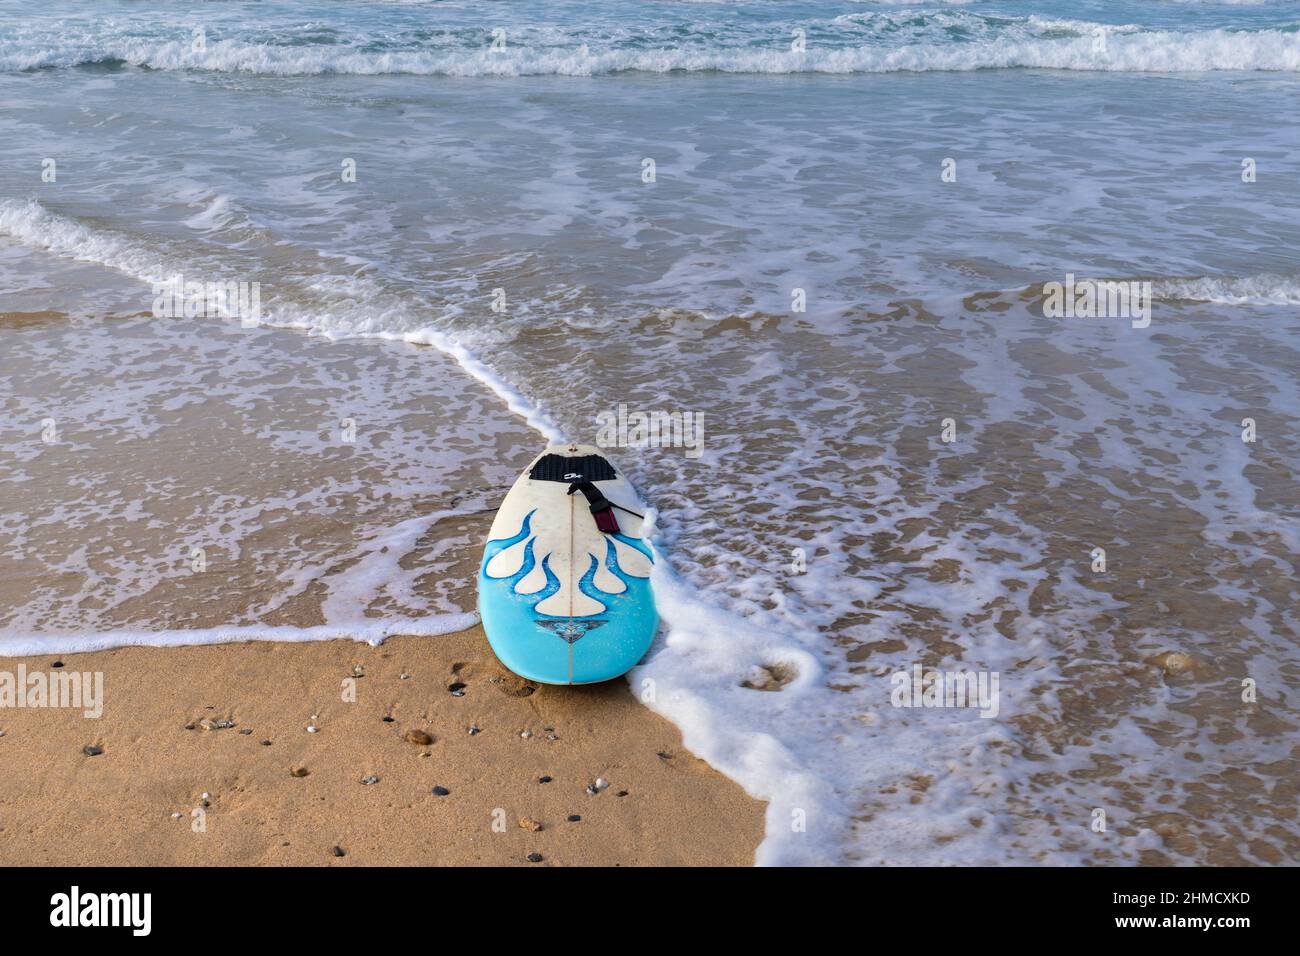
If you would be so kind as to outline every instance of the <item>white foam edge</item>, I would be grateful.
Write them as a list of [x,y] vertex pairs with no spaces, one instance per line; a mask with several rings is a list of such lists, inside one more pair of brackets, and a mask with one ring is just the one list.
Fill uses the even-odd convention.
[[303,627],[259,625],[167,630],[127,629],[86,634],[53,634],[0,636],[0,655],[18,657],[82,653],[135,646],[158,647],[190,646],[259,641],[293,643],[340,639],[349,639],[377,646],[393,635],[429,637],[462,631],[477,624],[479,619],[476,613],[466,612],[415,619],[370,619],[347,623]]
[[[678,726],[685,748],[743,787],[750,796],[767,802],[764,839],[755,852],[755,865],[825,865],[835,863],[837,848],[844,846],[849,813],[831,783],[813,772],[774,735],[753,728],[720,702],[732,699],[767,710],[775,704],[789,706],[822,688],[824,671],[813,655],[736,614],[711,604],[673,572],[655,542],[656,509],[648,508],[643,533],[656,557],[650,580],[664,628],[647,658],[625,676],[640,702]],[[782,690],[770,693],[741,688],[740,681],[754,666],[780,664],[796,674]]]

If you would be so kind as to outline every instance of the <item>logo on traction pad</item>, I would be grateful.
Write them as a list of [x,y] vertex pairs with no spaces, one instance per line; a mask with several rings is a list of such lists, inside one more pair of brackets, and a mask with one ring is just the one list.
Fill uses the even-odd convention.
[[570,644],[574,643],[584,636],[587,632],[606,623],[602,620],[557,620],[553,621],[538,621],[539,626],[552,632]]

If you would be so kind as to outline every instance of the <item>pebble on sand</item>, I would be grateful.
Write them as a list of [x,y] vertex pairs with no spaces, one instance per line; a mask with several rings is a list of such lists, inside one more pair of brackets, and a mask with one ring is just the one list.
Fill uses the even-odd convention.
[[551,782],[553,778],[549,775],[544,775],[538,778],[538,784],[545,784]]
[[378,783],[380,779],[377,775],[372,774],[362,778],[360,782],[363,785],[372,785]]
[[568,822],[581,822],[581,816],[576,814],[572,814],[567,817]]
[[468,735],[475,735],[481,732],[481,728],[476,725],[472,725],[467,729]]
[[418,729],[409,729],[405,735],[405,740],[411,743],[423,746],[431,745],[435,740],[430,734]]
[[308,769],[304,767],[295,767],[290,770],[290,775],[297,778],[306,777],[309,773]]
[[527,817],[519,819],[518,825],[520,828],[534,832],[539,832],[543,829],[543,825],[539,822]]
[[445,796],[450,794],[450,790],[442,786],[435,786],[430,790],[434,795],[441,796]]
[[526,858],[528,862],[535,863],[542,862],[544,858],[541,854],[534,852],[528,854]]
[[467,685],[465,683],[457,681],[448,685],[448,690],[453,696],[464,697],[464,691]]
[[99,755],[104,752],[102,748],[94,745],[88,745],[83,748],[84,754],[91,757]]
[[1146,662],[1162,669],[1168,673],[1182,673],[1195,670],[1198,662],[1190,655],[1182,652],[1172,651],[1166,651],[1148,658]]
[[331,852],[333,856],[338,857],[342,857],[346,855],[344,850],[339,846],[336,845],[332,848]]

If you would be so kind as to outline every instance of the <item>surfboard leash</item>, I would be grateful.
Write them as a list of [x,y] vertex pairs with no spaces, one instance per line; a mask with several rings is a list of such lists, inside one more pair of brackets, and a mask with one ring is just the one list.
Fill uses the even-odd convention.
[[620,530],[612,509],[616,508],[635,517],[645,520],[643,515],[608,500],[591,480],[570,483],[567,494],[572,495],[576,492],[582,492],[587,501],[598,528],[602,533],[619,534]]

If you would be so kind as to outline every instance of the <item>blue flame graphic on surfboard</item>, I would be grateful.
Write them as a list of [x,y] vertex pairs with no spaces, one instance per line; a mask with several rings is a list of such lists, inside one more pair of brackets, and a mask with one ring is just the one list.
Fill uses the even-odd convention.
[[[479,609],[485,631],[496,655],[507,668],[525,678],[549,684],[586,684],[621,676],[638,663],[652,644],[658,623],[649,578],[654,558],[650,547],[641,537],[644,508],[629,483],[590,445],[551,446],[526,469],[504,499],[488,537],[478,579]],[[541,480],[529,476],[535,465],[550,454],[568,461],[590,461],[596,455],[611,477],[592,481],[607,500],[617,505],[618,534],[600,532],[582,494],[568,494],[569,482],[592,478],[572,472],[562,480]]]

